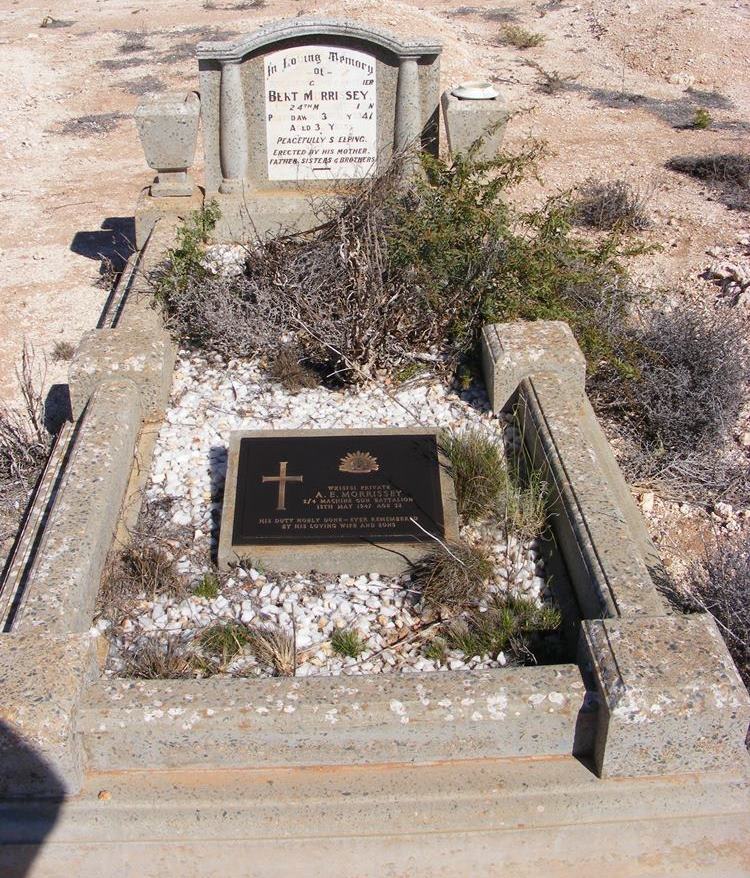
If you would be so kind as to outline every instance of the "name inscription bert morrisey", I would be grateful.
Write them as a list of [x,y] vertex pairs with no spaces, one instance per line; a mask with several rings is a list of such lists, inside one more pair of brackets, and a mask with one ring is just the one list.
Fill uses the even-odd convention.
[[440,537],[444,530],[439,457],[435,434],[353,435],[301,437],[246,437],[240,441],[236,494],[233,544],[316,542],[350,542],[363,540],[408,541],[427,539],[425,531]]
[[376,58],[361,51],[328,46],[307,45],[270,52],[265,59],[265,96],[268,175],[270,180],[357,179],[374,171],[377,155],[376,105]]

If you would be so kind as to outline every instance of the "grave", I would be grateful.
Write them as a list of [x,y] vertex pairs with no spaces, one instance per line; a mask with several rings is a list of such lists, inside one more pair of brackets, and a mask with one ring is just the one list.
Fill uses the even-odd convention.
[[355,570],[374,570],[387,574],[404,572],[411,563],[435,548],[436,542],[454,543],[458,538],[457,514],[447,462],[440,452],[435,430],[413,428],[404,430],[235,432],[231,435],[218,556],[219,565],[224,569],[244,558],[279,571],[345,572]]
[[[587,399],[583,357],[567,327],[558,323],[488,325],[481,336],[485,389],[468,399],[447,390],[415,398],[428,426],[417,432],[392,391],[365,400],[389,426],[375,436],[359,422],[365,392],[335,401],[309,421],[334,431],[318,437],[300,413],[301,396],[279,409],[277,389],[261,383],[255,364],[190,362],[176,354],[146,280],[174,245],[181,218],[215,198],[223,212],[217,240],[227,245],[279,225],[312,221],[307,198],[355,182],[415,138],[435,149],[440,45],[341,21],[302,18],[271,25],[237,43],[201,44],[198,51],[200,99],[164,97],[139,114],[149,166],[159,173],[136,207],[138,246],[97,329],[83,342],[69,371],[75,422],[60,435],[0,590],[0,872],[42,878],[71,871],[82,878],[102,874],[114,859],[141,876],[163,874],[165,863],[188,874],[217,874],[249,861],[257,875],[498,874],[598,875],[616,863],[621,874],[743,875],[746,871],[749,767],[745,744],[750,702],[714,621],[705,614],[673,614],[657,589],[661,561]],[[210,540],[192,517],[196,509],[212,527],[230,445],[220,557],[273,551],[275,565],[315,547],[317,562],[346,550],[371,564],[361,543],[322,542],[321,521],[335,529],[358,512],[356,536],[411,552],[418,529],[388,533],[382,510],[399,513],[449,542],[455,531],[450,484],[434,444],[434,429],[456,421],[485,426],[500,445],[509,404],[516,407],[519,442],[550,491],[554,541],[549,560],[553,582],[568,585],[561,608],[578,651],[555,663],[508,667],[495,660],[434,673],[345,673],[287,676],[260,674],[134,678],[106,674],[106,644],[92,627],[108,553],[128,540],[143,502],[180,487],[179,512],[195,544]],[[443,97],[450,144],[471,142],[506,114],[502,100],[472,112],[455,103],[455,94]],[[190,176],[198,106],[204,142],[205,176],[194,188]],[[283,142],[333,124],[334,146]],[[367,576],[346,584],[375,599],[394,585]],[[388,448],[397,439],[428,455],[425,467]],[[216,385],[204,406],[189,384],[211,373]],[[332,119],[321,95],[339,92]],[[164,455],[175,436],[181,456]]]

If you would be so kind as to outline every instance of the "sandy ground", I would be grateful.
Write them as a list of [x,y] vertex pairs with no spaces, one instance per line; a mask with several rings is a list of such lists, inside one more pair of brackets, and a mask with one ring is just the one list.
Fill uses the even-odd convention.
[[[699,287],[711,298],[718,289],[699,277],[710,262],[708,247],[732,247],[748,229],[750,213],[739,211],[698,182],[665,170],[665,161],[677,154],[746,150],[750,113],[749,69],[750,2],[746,0],[662,0],[656,3],[593,0],[464,6],[442,0],[418,2],[273,0],[255,9],[251,3],[203,0],[49,0],[5,0],[0,9],[0,51],[4,73],[0,151],[0,256],[4,270],[0,300],[0,394],[8,401],[18,397],[14,373],[25,340],[47,361],[47,386],[66,381],[67,362],[53,360],[54,345],[62,340],[76,345],[83,331],[95,325],[107,295],[104,260],[120,260],[129,250],[136,195],[150,180],[131,115],[143,91],[198,86],[193,47],[202,37],[230,38],[270,20],[304,14],[343,15],[407,33],[437,36],[443,41],[442,74],[445,87],[467,79],[492,78],[521,113],[509,124],[508,143],[519,143],[530,134],[548,139],[555,152],[543,168],[546,191],[569,188],[592,174],[600,178],[623,177],[652,192],[653,229],[646,236],[663,247],[659,252],[639,259],[633,269],[653,289]],[[500,44],[503,23],[517,23],[546,37],[541,47],[522,51]],[[536,85],[539,75],[532,63],[570,78],[565,89],[554,95],[541,94]],[[714,121],[708,131],[687,128],[697,107],[707,107]]]

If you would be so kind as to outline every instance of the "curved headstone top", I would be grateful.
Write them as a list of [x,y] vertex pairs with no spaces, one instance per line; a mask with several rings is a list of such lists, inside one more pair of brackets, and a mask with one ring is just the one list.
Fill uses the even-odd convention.
[[198,60],[240,61],[252,52],[287,39],[298,39],[302,37],[326,37],[335,36],[370,43],[388,50],[400,58],[440,55],[442,48],[442,43],[426,38],[414,38],[400,39],[388,31],[350,20],[311,16],[273,22],[234,42],[200,42],[197,47]]

